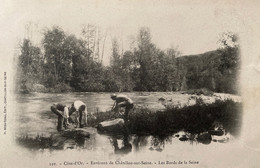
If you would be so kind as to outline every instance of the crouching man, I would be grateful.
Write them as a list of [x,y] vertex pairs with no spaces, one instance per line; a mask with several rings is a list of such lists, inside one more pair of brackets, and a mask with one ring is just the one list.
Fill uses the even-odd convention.
[[69,107],[63,104],[59,103],[56,103],[51,106],[51,111],[57,115],[58,117],[58,122],[57,129],[59,132],[60,130],[61,132],[63,125],[66,130],[69,124],[68,120],[69,116]]
[[133,107],[133,102],[130,98],[125,95],[120,95],[112,94],[111,97],[111,99],[115,101],[114,106],[113,104],[112,110],[116,112],[120,112],[120,108],[123,107],[125,107],[124,119],[125,123],[128,122],[128,118],[129,112]]
[[[87,106],[81,101],[78,100],[74,102],[69,109],[69,116],[73,114],[75,111],[76,113],[76,127],[78,127],[82,128],[87,125]],[[84,122],[85,120],[85,124]]]

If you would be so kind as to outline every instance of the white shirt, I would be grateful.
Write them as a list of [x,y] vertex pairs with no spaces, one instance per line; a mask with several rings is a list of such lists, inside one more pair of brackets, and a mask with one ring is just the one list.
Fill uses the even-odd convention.
[[64,112],[64,117],[65,119],[69,118],[69,110],[67,106],[64,107],[64,110],[63,114]]
[[74,106],[76,110],[77,112],[81,106],[84,105],[86,108],[86,105],[81,101],[78,100],[74,102]]

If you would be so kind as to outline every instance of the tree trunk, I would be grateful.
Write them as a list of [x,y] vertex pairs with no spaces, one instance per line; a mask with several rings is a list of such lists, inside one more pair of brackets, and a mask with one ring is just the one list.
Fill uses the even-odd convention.
[[103,62],[103,58],[104,52],[105,44],[107,33],[107,31],[106,31],[103,43],[102,51],[101,62],[102,63]]

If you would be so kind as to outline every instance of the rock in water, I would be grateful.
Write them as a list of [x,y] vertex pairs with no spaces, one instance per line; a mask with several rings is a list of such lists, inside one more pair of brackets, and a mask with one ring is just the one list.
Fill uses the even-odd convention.
[[224,131],[222,130],[209,130],[208,133],[212,135],[220,136],[224,135]]
[[90,137],[90,133],[87,129],[81,128],[76,128],[74,129],[68,129],[61,132],[61,135],[64,137],[72,138],[76,138],[81,137],[88,138]]
[[97,129],[99,131],[105,133],[119,133],[123,132],[124,128],[124,120],[120,118],[119,119],[115,119],[110,121],[104,121],[98,124]]
[[184,135],[178,139],[181,141],[187,141],[188,139],[189,138],[185,135]]
[[207,132],[205,132],[200,134],[199,134],[197,138],[197,141],[204,144],[210,144],[212,139],[211,135]]

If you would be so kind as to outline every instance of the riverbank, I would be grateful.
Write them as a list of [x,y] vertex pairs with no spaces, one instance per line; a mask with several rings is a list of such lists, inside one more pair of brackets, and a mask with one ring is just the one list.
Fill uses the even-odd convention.
[[[114,132],[105,132],[105,134],[113,137],[128,136],[135,135],[140,137],[145,136],[151,136],[159,138],[159,140],[163,140],[173,136],[177,138],[181,141],[194,141],[207,144],[212,141],[217,142],[216,138],[213,139],[214,135],[223,138],[218,142],[227,142],[230,136],[235,137],[239,136],[240,130],[241,129],[242,103],[228,99],[224,101],[218,100],[216,102],[209,104],[196,104],[191,106],[179,107],[175,107],[168,109],[156,111],[146,108],[140,108],[136,107],[130,112],[129,119],[129,124],[125,127],[117,127],[123,130],[118,130],[114,129]],[[85,140],[92,137],[81,133],[72,130],[65,130],[65,132],[56,132],[49,136],[38,135],[34,137],[25,136],[18,136],[17,139],[18,144],[33,149],[64,149],[64,145],[73,144],[85,146]],[[93,131],[101,121],[111,121],[117,118],[123,117],[110,111],[106,112],[100,112],[88,117],[88,128],[86,128],[87,132],[89,128]],[[73,136],[67,136],[67,131],[71,134],[72,131]],[[127,135],[125,135],[125,128],[128,128]],[[98,134],[103,134],[102,132],[98,131]]]
[[[175,133],[181,130],[186,131],[190,133],[201,133],[215,128],[216,125],[220,125],[229,132],[233,135],[238,135],[241,126],[242,104],[241,102],[237,102],[230,99],[224,100],[216,100],[212,103],[204,103],[200,102],[193,105],[179,106],[175,106],[169,107],[164,110],[154,111],[150,109],[146,108],[135,108],[130,112],[129,119],[129,131],[134,134],[166,135]],[[122,116],[117,116],[111,111],[96,113],[95,112],[94,117],[89,118],[88,122],[91,126],[95,126],[99,123],[106,120],[110,120],[112,118],[117,118]]]
[[[133,110],[131,110],[129,118],[129,132],[130,136],[141,136],[165,137],[172,136],[176,133],[181,141],[189,139],[193,140],[202,135],[208,137],[209,133],[219,134],[226,133],[233,135],[239,135],[241,124],[242,107],[241,97],[227,94],[215,94],[211,96],[183,94],[179,92],[133,92],[129,93],[125,92],[124,94],[133,99],[135,106]],[[31,148],[31,143],[36,149],[46,145],[45,148],[49,148],[51,143],[52,148],[57,141],[52,135],[57,133],[57,116],[50,111],[50,106],[55,102],[61,102],[69,105],[76,100],[81,100],[87,104],[88,112],[88,128],[95,128],[101,121],[110,121],[123,116],[117,115],[110,111],[113,103],[110,97],[110,93],[78,92],[71,93],[58,94],[46,93],[35,93],[31,94],[17,95],[16,99],[17,103],[17,118],[16,122],[19,123],[19,129],[16,130],[18,143]],[[98,133],[96,135],[105,139],[116,134],[120,133],[120,131],[116,132]],[[79,142],[71,136],[64,144],[74,144]],[[90,139],[81,138],[80,145],[85,144]],[[179,135],[178,130],[186,133],[185,137]],[[159,99],[165,98],[166,104],[163,105]],[[123,135],[114,135],[118,137]]]

